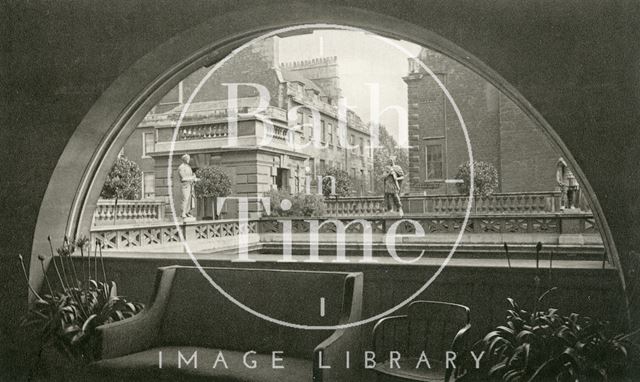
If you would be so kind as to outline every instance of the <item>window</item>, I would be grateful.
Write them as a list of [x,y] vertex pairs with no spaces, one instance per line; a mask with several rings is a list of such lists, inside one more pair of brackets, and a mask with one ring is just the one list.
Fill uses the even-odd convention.
[[273,168],[275,167],[270,167],[271,183],[272,189],[277,189],[277,184],[278,180],[277,175],[277,169]]
[[289,181],[290,177],[290,173],[289,169],[281,168],[277,168],[276,175],[276,187],[278,190],[285,191],[289,191],[290,187]]
[[314,158],[310,158],[309,160],[309,164],[310,172],[313,178],[315,179],[316,175],[315,163],[315,159]]
[[328,142],[331,147],[333,147],[334,143],[334,139],[333,126],[331,123],[328,123],[328,129],[329,137]]
[[443,179],[443,165],[442,144],[430,144],[426,146],[426,180],[436,180]]
[[148,198],[155,198],[155,174],[153,173],[143,173],[142,192],[143,198],[147,199]]
[[148,153],[152,152],[154,151],[155,143],[155,133],[153,132],[146,132],[142,134],[143,141],[142,139],[142,157],[149,157]]
[[297,117],[296,124],[300,127],[298,127],[300,130],[302,134],[302,138],[304,141],[305,135],[304,127],[302,126],[304,122],[303,113],[299,111],[297,113]]
[[[193,154],[193,165],[207,166],[214,165],[221,167],[231,175],[237,192],[244,193],[249,197],[263,195],[270,187],[305,192],[307,180],[314,185],[309,192],[317,192],[317,177],[338,166],[352,184],[349,194],[378,195],[385,191],[385,182],[374,169],[371,157],[379,159],[378,153],[372,151],[373,135],[367,128],[367,123],[354,114],[347,113],[352,125],[347,125],[345,120],[338,122],[337,106],[321,105],[319,110],[312,103],[306,103],[290,115],[290,124],[305,127],[296,133],[298,143],[303,138],[302,146],[317,138],[317,144],[322,140],[322,147],[311,147],[304,149],[283,146],[278,150],[264,151],[259,146],[260,131],[255,131],[257,124],[254,120],[240,123],[238,134],[252,138],[242,141],[242,146],[232,152],[222,148],[230,143],[225,144],[225,135],[220,126],[226,127],[227,123],[221,123],[228,115],[229,107],[235,104],[241,111],[248,111],[255,108],[258,94],[255,89],[243,89],[237,100],[227,100],[207,85],[194,100],[187,111],[190,125],[194,123],[206,128],[184,127],[194,131],[198,130],[202,132],[199,136],[209,136],[208,127],[212,128],[212,135],[221,139],[182,140],[170,141],[173,134],[171,127],[177,123],[184,110],[178,113],[175,104],[167,107],[156,106],[158,115],[153,115],[138,126],[132,126],[137,122],[133,120],[122,125],[118,122],[113,125],[123,130],[122,136],[129,135],[130,139],[125,148],[131,151],[130,159],[136,161],[146,173],[143,179],[136,179],[139,197],[156,197],[152,200],[165,200],[175,204],[179,213],[182,196],[180,192],[165,186],[166,181],[176,181],[176,174],[166,179],[168,170],[174,171],[181,161],[177,153],[188,152]],[[399,94],[406,95],[406,113],[412,124],[393,132],[408,138],[405,144],[415,146],[417,151],[411,150],[411,170],[403,164],[406,179],[404,182],[406,190],[422,197],[412,200],[412,210],[419,216],[424,213],[423,219],[428,219],[434,214],[443,211],[435,203],[442,193],[456,191],[456,187],[452,184],[446,185],[445,181],[466,158],[466,149],[464,145],[446,146],[446,138],[440,130],[436,129],[443,120],[444,107],[442,103],[443,96],[440,87],[426,76],[407,78],[405,69],[401,69],[387,80],[383,77],[384,89],[393,82],[398,86]],[[510,151],[512,147],[519,145],[517,133],[514,137],[507,137],[510,144],[503,148],[498,141],[477,148],[476,156],[483,158],[492,156],[495,149],[505,159],[500,165],[501,176],[498,180],[506,191],[530,192],[534,196],[543,192],[553,192],[556,183],[552,164],[557,161],[561,153],[542,153],[542,147],[534,146],[529,150],[525,144],[514,153]],[[519,101],[515,105],[507,95],[502,95],[499,89],[481,78],[469,77],[462,73],[463,69],[455,59],[450,66],[445,56],[436,52],[430,53],[418,47],[410,49],[415,54],[426,55],[427,61],[436,62],[439,70],[454,70],[457,77],[449,79],[452,91],[457,90],[471,97],[478,96],[478,100],[473,100],[474,112],[468,115],[468,126],[474,126],[505,111],[513,115],[515,122],[526,124],[527,129],[536,125],[536,121],[529,123],[528,113],[520,113],[518,109]],[[265,72],[243,71],[256,59],[260,59],[263,54],[275,54],[277,47],[274,39],[266,41],[256,49],[251,49],[245,54],[235,56],[239,62],[221,66],[218,73],[210,79],[212,86],[223,88],[226,86],[215,83],[215,79],[232,79],[236,83],[248,83],[259,82]],[[298,84],[286,81],[287,88],[293,91],[285,94],[283,110],[275,110],[271,116],[275,124],[278,119],[282,124],[293,106],[301,105],[302,100],[289,99]],[[525,212],[533,208],[546,212],[555,213],[560,207],[557,198],[551,198],[554,203],[545,204],[544,209],[534,206],[532,196],[528,201],[525,197],[514,206],[514,211]],[[523,232],[524,226],[518,224],[522,216],[493,217],[501,232],[513,231],[512,226]],[[287,57],[305,60],[309,53],[305,49],[305,44],[291,39],[287,48]],[[451,216],[442,217],[448,225],[442,229],[443,233],[449,226],[458,224],[458,212],[465,212],[466,208],[462,203],[455,203],[447,208]],[[341,80],[344,87],[355,85],[360,86],[356,79],[349,76],[343,78],[328,76],[337,80],[326,81],[327,89],[337,96],[339,92],[337,79]],[[101,161],[96,158],[87,171],[87,176],[81,184],[92,185],[101,180],[90,174],[106,172],[97,167]],[[99,227],[88,232],[97,237],[105,232],[115,236],[125,229],[117,227],[107,219],[106,223],[112,227]],[[191,98],[189,92],[210,69],[201,68],[186,82],[189,86],[185,87],[187,98]],[[83,226],[76,229],[84,231],[88,229],[87,224],[94,222],[100,223],[99,219],[88,220],[91,211],[85,211],[83,217],[74,214],[72,222],[83,220]],[[78,195],[78,200],[73,202],[72,208],[81,210],[82,205],[92,206],[97,204],[88,200],[88,195]],[[172,163],[175,167],[171,169],[163,167],[168,166],[169,150],[163,150],[170,143],[176,146]],[[593,219],[584,208],[584,226],[589,234],[595,231],[591,226]],[[371,220],[379,219],[379,214],[360,208],[361,217]],[[480,213],[500,213],[499,200],[495,206],[486,206]],[[359,98],[355,100],[359,105],[367,103],[369,94],[362,93],[354,94]],[[210,216],[211,204],[207,204],[206,210],[201,203],[198,216]],[[227,218],[235,219],[237,212],[235,203],[229,205]],[[135,101],[142,105],[146,105],[161,95],[149,93],[150,99]],[[540,164],[544,172],[537,172],[534,162],[539,161],[538,155],[545,159],[545,165]],[[315,77],[315,73],[305,69],[298,72],[293,78],[299,78],[303,74]],[[337,64],[322,62],[323,68],[338,71]],[[277,77],[277,69],[269,66],[263,69],[268,71],[269,77]],[[312,60],[303,64],[292,64],[297,70],[307,65],[318,66]],[[103,151],[100,145],[99,153],[105,152],[111,158],[118,147]],[[288,77],[293,71],[285,64],[281,73]],[[105,127],[105,133],[101,132],[98,138],[120,131],[115,129],[113,133]],[[161,226],[154,219],[148,218],[149,227]],[[158,189],[154,188],[153,173],[158,173]],[[534,142],[527,131],[527,144],[538,143],[538,139]],[[143,144],[149,157],[140,159],[143,152]],[[320,151],[333,143],[328,154]],[[243,146],[253,141],[257,144],[255,148]],[[122,243],[117,247],[125,250],[130,244]],[[186,233],[185,240],[195,239],[191,233]],[[551,221],[547,224],[560,226],[561,221]],[[97,195],[99,190],[91,188],[91,196]],[[499,135],[510,134],[510,130],[501,130]],[[145,134],[154,132],[158,147],[156,151],[153,134]],[[155,81],[153,88],[163,89],[169,85],[155,86]],[[172,82],[178,74],[172,72],[170,78]],[[426,135],[425,125],[433,127]],[[139,203],[143,205],[151,203],[150,199]],[[294,54],[296,49],[300,50],[300,58]],[[337,152],[332,150],[339,145],[343,146]],[[532,176],[523,170],[530,170],[536,176]],[[81,186],[73,189],[83,190],[88,187]],[[340,118],[344,115],[347,111],[340,110]],[[313,126],[314,119],[318,118],[318,125]],[[344,151],[345,142],[351,150]],[[292,167],[288,172],[282,169],[287,166]],[[103,210],[98,210],[94,216],[99,216]],[[363,68],[364,73],[374,66]],[[153,245],[157,244],[148,242],[143,245]],[[404,57],[397,62],[406,62]],[[522,166],[523,161],[528,161],[526,166]],[[281,37],[279,43],[288,38]],[[167,220],[172,220],[173,216],[167,216]],[[66,222],[57,223],[65,227]],[[280,104],[280,94],[276,102]],[[110,236],[104,234],[105,241]],[[556,234],[562,233],[559,227]],[[217,244],[209,241],[212,247]],[[485,231],[495,231],[493,225],[490,230]],[[540,142],[545,140],[542,134]],[[275,94],[270,94],[272,101]],[[460,82],[454,85],[453,80]],[[398,98],[392,97],[391,102]],[[346,46],[345,52],[350,51]],[[320,131],[314,129],[319,126]],[[102,142],[101,138],[95,141]],[[167,226],[171,229],[169,221]]]
[[304,116],[305,126],[302,130],[306,129],[308,133],[307,135],[309,138],[309,140],[313,140],[314,138],[313,125],[311,124],[312,120],[311,116],[305,114]]

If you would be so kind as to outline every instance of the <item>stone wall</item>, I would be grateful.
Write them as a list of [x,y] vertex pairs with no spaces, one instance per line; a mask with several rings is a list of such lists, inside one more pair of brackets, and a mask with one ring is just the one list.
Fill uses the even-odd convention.
[[[559,156],[553,149],[549,140],[524,112],[492,85],[470,69],[455,61],[431,50],[423,49],[419,57],[437,76],[451,96],[459,109],[467,130],[474,160],[492,163],[498,172],[499,178],[498,192],[550,191],[555,189],[555,163]],[[468,147],[460,121],[444,92],[431,76],[422,69],[405,77],[408,86],[410,139],[411,145],[416,147],[411,149],[411,188],[414,193],[427,190],[431,193],[456,193],[455,187],[444,184],[441,180],[455,178],[459,166],[469,160]],[[444,166],[443,179],[430,180],[425,178],[426,170],[425,145],[443,144]]]

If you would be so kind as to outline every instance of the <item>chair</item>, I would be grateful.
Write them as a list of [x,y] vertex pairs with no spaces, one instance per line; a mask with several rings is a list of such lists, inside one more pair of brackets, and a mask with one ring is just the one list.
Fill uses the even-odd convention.
[[[97,327],[100,334],[99,361],[86,366],[77,381],[154,381],[163,380],[196,381],[291,382],[312,381],[354,381],[359,369],[342,367],[346,353],[355,354],[360,348],[360,333],[358,328],[331,330],[304,330],[282,326],[254,316],[230,301],[210,285],[197,267],[172,266],[159,269],[153,302],[145,311],[131,318]],[[202,268],[205,272],[230,294],[255,310],[280,320],[318,326],[324,326],[349,323],[360,319],[362,306],[362,273],[300,271],[285,270],[224,268]],[[274,351],[281,352],[283,368],[272,368],[272,355]],[[332,308],[324,315],[319,314],[318,303],[323,297]],[[215,361],[220,353],[226,361],[215,368]],[[248,353],[256,365],[248,368],[245,357]],[[320,365],[332,365],[330,369]]]
[[[458,304],[443,302],[418,300],[409,304],[407,314],[387,317],[378,321],[373,330],[373,347],[376,357],[376,365],[374,369],[377,382],[420,381],[439,381],[450,382],[454,369],[445,365],[447,351],[452,351],[461,356],[460,351],[464,349],[463,340],[470,327],[470,311],[468,307]],[[423,361],[419,363],[423,351],[427,358],[429,366]],[[393,358],[400,358],[395,362]]]

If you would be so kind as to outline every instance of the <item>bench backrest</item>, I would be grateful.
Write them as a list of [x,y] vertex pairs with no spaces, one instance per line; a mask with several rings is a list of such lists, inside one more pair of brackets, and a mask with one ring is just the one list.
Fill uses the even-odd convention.
[[[268,353],[275,350],[284,352],[284,356],[293,356],[311,360],[314,348],[330,335],[332,331],[295,329],[269,322],[246,311],[232,302],[210,284],[196,267],[167,267],[160,271],[175,272],[165,307],[159,338],[160,344],[182,346],[189,345],[241,351],[253,350],[259,353]],[[350,311],[350,306],[343,307],[343,303],[351,305],[353,298],[353,278],[359,278],[361,274],[330,272],[291,271],[262,269],[214,268],[202,268],[212,279],[229,294],[253,310],[277,319],[301,325],[337,325],[343,315],[343,310]],[[324,316],[321,316],[321,298],[324,298]],[[361,297],[356,297],[354,303],[361,304]]]

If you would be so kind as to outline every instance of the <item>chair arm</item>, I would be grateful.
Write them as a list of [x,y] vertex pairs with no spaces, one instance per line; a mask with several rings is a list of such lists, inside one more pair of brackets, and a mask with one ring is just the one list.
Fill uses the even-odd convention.
[[465,350],[460,348],[461,346],[461,341],[463,341],[471,327],[471,324],[467,324],[457,332],[452,343],[452,351],[454,351],[457,353],[462,350]]
[[[350,381],[357,380],[356,374],[359,373],[358,367],[360,348],[361,350],[361,335],[362,331],[360,327],[352,327],[352,328],[336,330],[333,334],[314,349],[313,363],[314,361],[313,382],[328,381]],[[349,357],[349,366],[347,369],[347,357]]]
[[374,326],[372,333],[372,340],[373,350],[376,355],[375,361],[378,363],[383,360],[379,359],[378,355],[381,354],[380,349],[378,346],[378,340],[379,332],[383,330],[386,325],[390,322],[395,321],[408,321],[408,315],[398,315],[396,316],[390,316],[380,319]]
[[[451,350],[456,354],[461,354],[465,349],[461,349],[463,340],[467,337],[467,334],[471,328],[471,324],[467,323],[466,325],[457,332],[452,343]],[[456,381],[460,375],[459,373],[463,370],[460,368],[456,368],[452,371],[450,368],[446,368],[444,381],[449,382],[453,374]]]
[[[332,334],[315,348],[313,354],[313,382],[337,382],[358,380],[360,371],[357,364],[358,354],[361,350],[362,326],[358,326],[334,330]],[[362,273],[355,273],[347,276],[345,283],[345,294],[343,303],[342,314],[339,324],[343,325],[361,320],[362,304]],[[349,355],[349,368],[346,363],[347,351]]]
[[130,318],[97,327],[99,345],[97,349],[99,353],[95,355],[99,359],[113,358],[145,350],[153,346],[156,340],[169,296],[176,268],[167,267],[159,269],[156,279],[154,294],[151,305],[140,313]]

